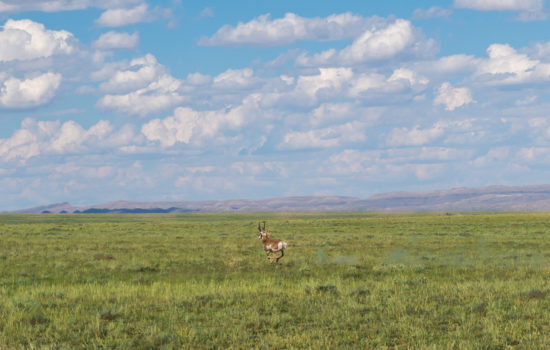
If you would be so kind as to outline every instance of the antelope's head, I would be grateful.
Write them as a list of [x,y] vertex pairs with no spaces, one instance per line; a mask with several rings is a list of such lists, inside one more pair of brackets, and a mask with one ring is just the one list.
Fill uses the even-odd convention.
[[268,235],[268,231],[266,231],[265,226],[265,220],[263,223],[263,227],[262,229],[260,222],[258,225],[259,234],[258,237],[259,239],[264,240]]

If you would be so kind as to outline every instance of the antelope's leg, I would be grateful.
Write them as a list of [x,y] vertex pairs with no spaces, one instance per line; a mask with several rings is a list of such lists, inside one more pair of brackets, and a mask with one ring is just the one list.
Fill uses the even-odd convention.
[[276,262],[278,262],[280,258],[281,259],[284,255],[284,250],[279,251],[281,252],[281,254],[278,258],[277,256]]

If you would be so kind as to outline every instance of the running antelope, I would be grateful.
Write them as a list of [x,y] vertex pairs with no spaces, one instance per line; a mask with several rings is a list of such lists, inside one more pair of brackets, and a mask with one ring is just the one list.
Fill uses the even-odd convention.
[[[258,238],[261,239],[264,245],[264,250],[267,255],[267,259],[273,261],[274,258],[277,263],[284,255],[284,251],[287,246],[287,242],[278,239],[274,239],[269,237],[269,232],[265,228],[265,220],[263,223],[263,230],[259,222],[258,226],[259,234]],[[281,252],[281,256],[275,256],[270,259],[270,255],[277,252]]]

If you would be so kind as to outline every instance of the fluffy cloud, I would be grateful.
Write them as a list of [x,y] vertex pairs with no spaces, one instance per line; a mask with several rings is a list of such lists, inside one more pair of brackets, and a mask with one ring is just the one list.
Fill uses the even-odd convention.
[[316,98],[319,93],[334,94],[334,93],[338,94],[341,89],[353,78],[354,74],[351,68],[319,68],[319,75],[305,75],[299,76],[296,85],[295,92],[299,93],[303,93],[311,98]]
[[488,84],[493,85],[507,85],[538,82],[550,80],[550,64],[541,62],[540,60],[530,58],[527,54],[518,52],[513,48],[505,44],[493,44],[487,49],[488,59],[481,60],[478,66],[476,73],[479,79]]
[[200,85],[204,85],[209,83],[212,81],[212,77],[208,75],[202,74],[197,72],[195,73],[191,73],[187,75],[186,81],[188,84],[197,86]]
[[532,55],[536,58],[542,60],[547,61],[550,56],[550,42],[546,42],[542,43],[536,43],[532,49],[530,50]]
[[25,1],[17,0],[0,0],[0,12],[38,11],[51,12],[77,10],[81,10],[90,7],[106,8],[115,7],[123,7],[132,6],[140,3],[144,0],[75,0],[23,0]]
[[407,89],[412,89],[417,92],[424,90],[429,81],[424,77],[411,70],[401,68],[395,70],[390,77],[375,73],[367,74],[364,73],[358,76],[351,84],[350,95],[354,97],[357,97],[369,92],[395,93]]
[[409,21],[402,19],[398,19],[381,26],[376,26],[365,31],[348,46],[339,51],[332,49],[316,54],[310,57],[305,54],[300,55],[295,62],[299,65],[308,66],[314,66],[334,64],[342,65],[346,66],[360,64],[365,62],[389,59],[401,54],[406,54],[414,56],[425,56],[433,54],[436,46],[433,40],[426,40],[420,32],[414,28]]
[[458,8],[466,8],[478,10],[483,11],[528,11],[541,10],[543,7],[543,0],[454,0],[454,6]]
[[434,101],[434,105],[444,105],[446,110],[452,111],[459,107],[475,102],[472,97],[470,89],[466,88],[453,88],[449,82],[445,82],[438,88],[437,95]]
[[394,181],[400,177],[407,176],[410,172],[415,173],[418,166],[421,166],[425,164],[418,164],[418,158],[414,158],[407,155],[399,156],[391,155],[392,151],[379,150],[367,151],[363,151],[352,149],[347,149],[329,157],[322,168],[327,174],[351,176],[352,175],[366,177],[371,181],[376,181],[392,179]]
[[373,31],[369,30],[364,33],[354,41],[352,45],[342,50],[339,55],[344,62],[354,63],[367,61],[374,59],[382,59],[392,57],[403,50],[414,42],[414,38],[412,26],[409,21],[399,19],[385,28]]
[[471,55],[460,54],[443,57],[436,60],[420,62],[415,65],[416,69],[422,73],[440,79],[445,76],[450,77],[455,76],[468,82],[474,82],[486,86],[496,86],[525,84],[545,82],[550,80],[550,63],[548,59],[550,44],[546,43],[537,43],[531,47],[522,48],[518,50],[507,44],[490,44],[486,51],[488,56],[479,58]]
[[143,125],[141,130],[143,135],[150,141],[158,141],[162,147],[171,147],[178,143],[188,144],[193,143],[199,144],[207,140],[211,141],[215,139],[216,143],[224,143],[224,137],[221,132],[227,130],[237,130],[247,123],[249,123],[257,112],[257,104],[254,97],[246,98],[241,105],[228,110],[224,109],[216,110],[197,111],[187,107],[179,107],[174,111],[174,115],[163,119],[154,119]]
[[102,50],[126,50],[137,49],[139,42],[139,37],[138,33],[128,34],[130,33],[122,33],[111,31],[103,34],[94,42],[92,46],[97,49]]
[[505,161],[510,159],[510,147],[497,147],[489,150],[484,156],[478,157],[473,161],[473,165],[478,167],[482,166],[486,166],[492,163]]
[[0,2],[0,12],[16,12],[28,10],[35,10],[47,12],[53,12],[65,10],[72,10],[83,9],[87,7],[90,1],[62,1],[56,0],[52,1],[46,0],[45,1],[39,0],[29,0],[25,1],[11,0],[4,0]]
[[366,169],[366,164],[375,164],[375,160],[379,158],[381,152],[377,151],[362,151],[351,149],[347,149],[339,153],[333,155],[329,157],[327,169],[330,169],[331,173],[336,174],[350,174],[364,172]]
[[361,122],[350,122],[345,124],[319,129],[304,131],[292,131],[284,135],[282,143],[279,146],[280,149],[300,149],[323,148],[331,148],[340,146],[344,144],[363,141],[366,140],[366,125]]
[[44,74],[22,80],[12,77],[6,79],[2,82],[0,78],[0,108],[12,108],[14,109],[35,107],[46,103],[53,98],[61,82],[62,77],[61,74],[53,73],[49,72]]
[[164,10],[157,7],[151,10],[144,0],[44,0],[0,0],[0,13],[5,12],[13,13],[25,11],[34,11],[53,12],[79,10],[83,10],[92,7],[106,10],[101,15],[96,21],[96,24],[103,27],[119,27],[142,22],[149,22],[162,16],[167,17],[171,16],[170,10]]
[[482,11],[515,11],[519,12],[518,19],[526,21],[546,19],[543,9],[544,7],[544,0],[455,0],[453,5],[457,8],[464,8]]
[[332,101],[354,101],[358,103],[367,99],[376,99],[378,105],[383,105],[401,99],[409,99],[424,91],[429,84],[429,80],[422,75],[408,68],[397,68],[388,75],[377,73],[358,73],[354,72],[361,69],[354,69],[347,67],[333,67],[329,68],[317,68],[318,74],[304,74],[295,77],[281,76],[277,85],[274,80],[264,85],[270,89],[262,92],[262,106],[279,109],[299,106],[304,107],[313,107]]
[[180,82],[172,77],[164,76],[159,79],[145,88],[141,89],[122,95],[107,95],[100,99],[97,105],[103,108],[112,109],[121,113],[142,116],[153,114],[181,103],[185,99],[178,92]]
[[442,175],[452,176],[460,169],[468,169],[468,163],[472,156],[471,152],[458,149],[438,147],[414,147],[404,149],[372,150],[364,151],[348,149],[330,156],[324,163],[322,170],[328,175],[344,176],[347,183],[351,184],[352,193],[357,191],[358,186],[366,181],[383,184],[390,180],[394,183],[407,182],[413,179],[423,181],[440,179]]
[[107,147],[111,149],[123,146],[131,142],[135,142],[134,137],[128,137],[128,130],[121,129],[119,132],[114,132],[114,128],[109,121],[101,120],[87,130],[77,123],[73,121],[68,121],[64,123],[57,121],[37,121],[30,118],[25,118],[21,124],[21,128],[16,131],[10,138],[4,139],[0,139],[0,158],[6,161],[17,159],[24,161],[32,157],[40,155],[63,154],[76,152],[81,153],[85,150],[89,152]]
[[433,18],[448,17],[451,15],[452,11],[438,6],[433,6],[426,10],[422,9],[416,9],[413,13],[413,18],[418,19],[426,19]]
[[172,146],[178,142],[185,143],[189,143],[194,130],[198,125],[200,121],[200,113],[192,110],[189,108],[180,108],[175,109],[174,115],[161,120],[162,119],[154,119],[143,125],[141,130],[148,140],[155,141],[159,141],[163,147],[167,147]]
[[376,121],[382,114],[384,110],[384,107],[364,107],[357,103],[351,103],[324,103],[312,110],[309,114],[309,124],[314,127],[318,127],[322,125],[332,125],[341,123],[344,121],[352,121],[354,120],[363,122],[366,125],[370,125]]
[[[261,161],[259,162],[249,161],[247,162],[235,162],[231,164],[231,169],[237,171],[240,175],[244,175],[248,174],[253,175],[259,175],[263,174],[268,175],[275,173],[283,177],[287,177],[287,170],[285,167],[285,163],[276,161]],[[223,170],[226,171],[226,169]]]
[[230,69],[220,74],[213,79],[213,86],[217,88],[228,89],[245,88],[250,86],[253,82],[253,70],[249,68],[237,70]]
[[104,27],[119,27],[126,26],[132,24],[150,21],[152,16],[149,12],[147,4],[144,3],[131,8],[115,8],[109,9],[102,13],[100,17],[96,21],[97,24]]
[[381,74],[375,73],[367,74],[363,73],[354,80],[351,85],[350,92],[350,96],[358,96],[365,92],[375,90],[386,89],[390,87],[386,85],[387,81],[385,76]]
[[515,159],[518,164],[527,164],[537,166],[539,167],[544,166],[550,161],[550,147],[544,147],[534,146],[532,147],[524,147],[518,150],[515,155]]
[[75,49],[72,43],[73,38],[72,34],[64,30],[58,31],[47,30],[44,25],[27,19],[21,20],[14,20],[8,19],[4,25],[2,31],[0,31],[0,62],[16,60],[29,60],[46,57],[58,54],[71,54]]
[[436,123],[431,129],[419,129],[419,126],[416,126],[410,130],[406,128],[397,128],[392,130],[387,139],[387,144],[393,146],[420,146],[431,142],[443,136],[447,125],[444,123]]
[[524,74],[536,66],[539,61],[530,60],[527,55],[517,53],[517,51],[508,45],[504,44],[493,44],[486,50],[490,59],[483,62],[479,69],[479,74],[510,74],[519,75]]
[[422,76],[421,76],[416,72],[412,70],[403,68],[399,68],[394,70],[391,76],[389,77],[388,82],[398,82],[400,81],[409,84],[410,86],[421,85],[423,86],[428,84],[429,80]]
[[471,72],[475,71],[478,65],[480,60],[471,55],[457,54],[459,55],[452,55],[443,57],[435,61],[430,61],[421,64],[423,67],[422,71],[442,74],[450,74],[458,72]]
[[286,45],[301,40],[335,40],[353,37],[362,32],[366,27],[370,26],[381,20],[375,17],[368,19],[349,13],[336,14],[323,18],[305,18],[289,12],[282,18],[271,20],[269,14],[263,15],[246,23],[240,23],[235,27],[228,25],[222,27],[210,38],[204,37],[199,41],[199,45],[237,45],[270,46]]
[[156,58],[150,54],[145,55],[145,56],[133,59],[127,65],[116,71],[109,73],[109,79],[100,85],[100,89],[105,92],[116,93],[121,93],[143,88],[154,82],[167,73],[165,68],[157,62]]
[[266,89],[262,90],[261,97],[262,106],[266,108],[283,109],[287,109],[298,106],[314,106],[321,102],[328,100],[333,100],[345,96],[349,88],[350,81],[354,79],[354,71],[350,68],[319,68],[316,74],[306,74],[293,77],[284,75],[269,81],[265,85]]
[[112,77],[106,82],[99,86],[102,91],[111,92],[99,100],[98,105],[103,108],[112,109],[127,114],[145,116],[176,105],[184,101],[184,97],[181,93],[182,82],[169,74],[163,66],[159,64],[153,55],[149,54],[143,57],[132,60],[129,65],[122,70],[116,71]]

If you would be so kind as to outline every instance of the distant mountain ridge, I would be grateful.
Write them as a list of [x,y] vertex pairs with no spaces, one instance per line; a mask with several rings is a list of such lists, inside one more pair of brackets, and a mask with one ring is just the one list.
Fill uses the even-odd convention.
[[422,192],[397,192],[374,195],[364,199],[342,196],[302,196],[273,198],[257,200],[247,199],[192,201],[133,202],[123,200],[88,206],[74,206],[66,202],[19,210],[18,213],[162,213],[185,212],[319,212],[328,211],[383,211],[396,212],[419,211],[550,211],[550,185],[539,185],[535,186],[495,186],[476,188],[460,188]]

